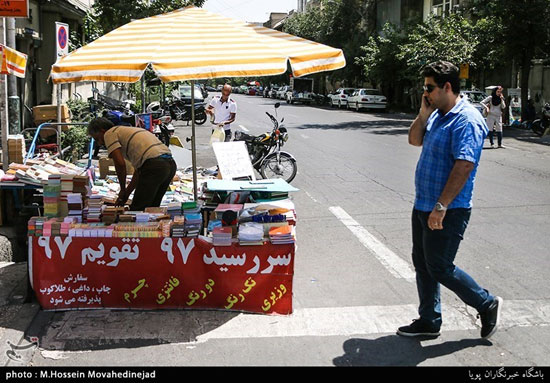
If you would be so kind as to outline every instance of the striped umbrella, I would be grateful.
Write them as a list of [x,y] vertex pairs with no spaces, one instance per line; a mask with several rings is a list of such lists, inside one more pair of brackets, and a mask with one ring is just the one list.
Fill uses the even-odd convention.
[[[53,65],[51,75],[54,84],[88,81],[132,83],[138,81],[149,65],[162,82],[189,81],[194,84],[194,80],[224,77],[251,77],[276,75],[285,73],[289,62],[294,78],[319,72],[343,68],[346,63],[342,50],[334,48],[274,30],[235,20],[194,7],[188,7],[173,12],[134,21],[116,29],[66,56]],[[194,86],[192,86],[192,148],[194,195],[197,200],[196,150],[194,112]]]
[[149,64],[163,82],[205,79],[223,77],[244,77],[277,75],[286,72],[289,61],[294,78],[318,72],[340,69],[346,65],[342,50],[331,47],[264,27],[238,21],[194,7],[188,7],[169,13],[133,21],[103,36],[66,56],[53,65],[51,76],[54,84],[85,81],[134,82],[139,81]]

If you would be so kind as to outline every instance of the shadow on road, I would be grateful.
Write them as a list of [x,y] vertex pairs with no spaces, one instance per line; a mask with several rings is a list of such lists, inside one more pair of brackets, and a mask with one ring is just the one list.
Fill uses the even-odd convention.
[[26,332],[26,337],[38,337],[40,349],[48,351],[88,351],[136,348],[162,344],[195,342],[199,336],[207,333],[221,326],[238,315],[238,312],[207,310],[168,310],[148,311],[126,310],[106,310],[68,311],[60,312],[42,311],[36,316],[33,322]]
[[458,341],[451,341],[423,347],[422,342],[430,338],[419,339],[407,338],[396,335],[391,335],[375,339],[351,339],[345,342],[343,346],[345,354],[332,360],[335,366],[416,366],[427,360],[451,354],[464,349],[492,345],[489,341],[481,339],[466,339]]
[[408,130],[411,122],[411,120],[394,116],[385,116],[386,118],[382,120],[362,121],[343,121],[338,123],[320,124],[306,124],[295,126],[296,129],[305,130],[311,129],[332,130],[368,130],[369,133],[378,134],[397,135],[408,134]]

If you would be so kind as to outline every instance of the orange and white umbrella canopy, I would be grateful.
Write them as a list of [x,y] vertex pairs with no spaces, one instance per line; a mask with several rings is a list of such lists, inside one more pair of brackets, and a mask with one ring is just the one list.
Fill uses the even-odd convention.
[[294,77],[343,68],[346,63],[342,50],[334,48],[275,30],[235,20],[194,7],[188,7],[173,12],[134,21],[116,29],[59,60],[52,68],[51,77],[55,84],[84,81],[133,82],[139,81],[149,64],[162,82],[193,80],[224,77],[244,77],[277,75],[286,72],[288,61]]

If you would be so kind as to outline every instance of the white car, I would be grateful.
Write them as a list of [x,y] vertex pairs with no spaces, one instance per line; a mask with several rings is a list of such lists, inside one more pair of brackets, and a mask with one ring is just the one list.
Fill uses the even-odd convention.
[[347,105],[348,109],[355,109],[357,112],[361,109],[375,109],[385,111],[387,102],[386,97],[382,95],[380,91],[376,89],[368,89],[362,88],[356,90],[347,100],[348,104]]
[[278,99],[285,100],[287,92],[291,91],[292,89],[290,86],[286,85],[278,89],[276,98]]
[[329,95],[330,99],[330,105],[333,106],[337,106],[340,108],[343,106],[347,106],[348,98],[348,97],[352,95],[355,90],[354,88],[341,88]]

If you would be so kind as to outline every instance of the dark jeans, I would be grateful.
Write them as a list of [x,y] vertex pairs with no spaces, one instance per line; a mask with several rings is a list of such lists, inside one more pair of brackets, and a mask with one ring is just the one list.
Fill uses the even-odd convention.
[[140,168],[135,171],[139,172],[139,176],[134,195],[130,209],[133,211],[142,211],[147,207],[159,207],[163,197],[167,190],[176,172],[177,168],[175,161],[171,158],[158,157],[152,159],[146,160]]
[[465,303],[481,312],[485,311],[495,298],[486,290],[482,288],[465,272],[453,264],[471,214],[471,209],[448,209],[443,222],[443,230],[431,230],[427,223],[430,212],[423,212],[415,209],[412,214],[413,262],[416,272],[416,280],[420,303],[419,308],[419,314],[422,319],[429,321],[439,327],[442,322],[440,294],[440,283],[451,290]]
[[[497,140],[498,146],[501,146],[502,144],[503,132],[498,132],[498,131],[496,132],[497,136]],[[488,135],[489,136],[490,144],[493,145],[494,145],[493,131],[490,131]]]

